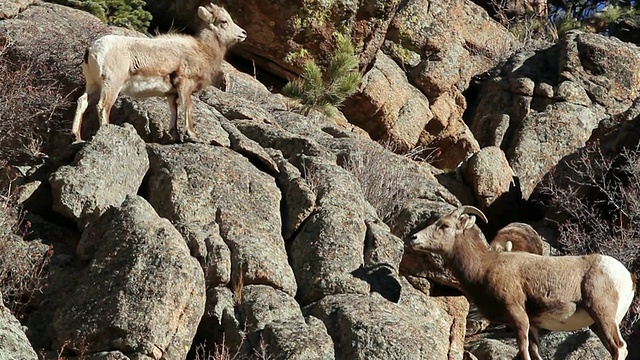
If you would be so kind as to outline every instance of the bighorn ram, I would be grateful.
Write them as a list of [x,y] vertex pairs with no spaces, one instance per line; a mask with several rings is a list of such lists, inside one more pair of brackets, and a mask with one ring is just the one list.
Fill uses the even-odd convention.
[[186,132],[189,137],[197,137],[193,127],[191,95],[209,85],[220,76],[220,68],[224,55],[229,48],[247,37],[246,31],[235,24],[226,10],[213,4],[198,7],[199,28],[195,37],[181,34],[166,34],[151,38],[144,38],[108,35],[97,40],[86,50],[83,65],[83,71],[86,81],[86,91],[79,97],[72,130],[77,142],[81,140],[82,117],[89,103],[97,103],[100,125],[108,124],[111,108],[120,92],[133,97],[166,97],[171,111],[171,135],[177,138],[178,99],[186,122]]
[[543,255],[543,241],[539,234],[529,225],[524,223],[515,222],[510,224],[499,230],[490,244],[491,249],[498,251],[522,251],[540,255]]
[[520,354],[523,360],[541,359],[538,352],[540,328],[556,331],[569,331],[589,326],[596,333],[615,360],[625,359],[628,353],[625,341],[621,337],[619,326],[633,299],[635,288],[635,278],[620,262],[608,256],[599,255],[548,257],[522,252],[495,252],[488,248],[479,229],[475,224],[475,214],[486,222],[486,217],[479,209],[469,206],[463,206],[441,218],[435,223],[416,233],[411,238],[411,246],[417,251],[440,253],[459,281],[466,296],[472,300],[484,316],[491,321],[511,325],[517,332],[517,340]]

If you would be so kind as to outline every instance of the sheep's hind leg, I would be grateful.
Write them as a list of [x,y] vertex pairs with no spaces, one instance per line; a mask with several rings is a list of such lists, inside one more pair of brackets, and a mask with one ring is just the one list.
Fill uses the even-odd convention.
[[76,112],[73,121],[72,128],[72,132],[75,137],[75,142],[82,142],[81,133],[82,117],[88,105],[88,94],[85,92],[78,98]]
[[592,319],[594,320],[594,324],[590,327],[598,336],[613,358],[613,360],[625,360],[628,354],[627,345],[621,335],[618,322],[616,322],[617,306],[617,301],[613,301],[609,298],[603,298],[592,294],[605,294],[616,286],[609,281],[603,281],[598,281],[593,281],[583,284],[592,291],[585,293],[584,303],[584,307]]
[[628,354],[626,342],[623,340],[619,329],[619,325],[614,322],[613,319],[604,321],[592,315],[595,320],[595,322],[590,328],[599,338],[605,347],[610,353],[614,360],[625,360]]
[[82,142],[81,134],[81,130],[83,119],[84,114],[89,104],[96,103],[96,96],[98,92],[98,87],[87,83],[85,91],[77,100],[77,106],[75,115],[73,121],[72,128],[72,132],[75,137],[75,142]]
[[530,330],[531,336],[529,344],[529,350],[530,354],[534,360],[542,360],[542,359],[539,353],[540,338],[539,335],[539,329],[533,326],[530,326]]

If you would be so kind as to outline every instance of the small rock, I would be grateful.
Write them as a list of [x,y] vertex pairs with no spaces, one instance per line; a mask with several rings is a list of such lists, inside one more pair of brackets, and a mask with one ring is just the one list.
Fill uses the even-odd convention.
[[5,360],[38,360],[38,356],[32,347],[25,333],[22,329],[20,323],[0,301],[0,359]]
[[144,141],[139,137],[132,125],[126,124],[122,127],[114,125],[102,126],[98,132],[76,155],[73,164],[61,167],[49,177],[53,198],[55,211],[77,222],[80,228],[101,215],[109,206],[119,206],[128,194],[136,194],[149,167],[149,162]]

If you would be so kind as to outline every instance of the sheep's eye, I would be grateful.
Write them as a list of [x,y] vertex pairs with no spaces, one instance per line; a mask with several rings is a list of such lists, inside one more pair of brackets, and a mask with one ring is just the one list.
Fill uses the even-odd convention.
[[228,21],[226,20],[222,20],[220,23],[221,27],[223,28],[227,28],[228,26]]
[[442,224],[438,227],[442,230],[445,230],[450,227],[449,226],[448,224]]

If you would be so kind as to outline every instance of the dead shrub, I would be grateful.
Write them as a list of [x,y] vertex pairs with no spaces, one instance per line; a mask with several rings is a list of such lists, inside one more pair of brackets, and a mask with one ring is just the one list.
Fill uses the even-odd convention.
[[273,358],[271,354],[269,352],[269,346],[266,342],[262,336],[261,336],[257,346],[254,347],[253,352],[253,358],[256,360],[272,360]]
[[11,173],[7,169],[7,162],[4,160],[0,160],[0,169],[4,171],[0,172],[0,195],[0,239],[3,239],[16,231],[16,225],[18,222],[18,212],[16,207],[12,205],[12,201],[14,188],[13,184],[16,179],[11,177]]
[[[491,0],[488,2],[495,19],[503,25],[513,35],[521,42],[521,48],[527,50],[536,50],[548,47],[558,39],[558,29],[556,25],[549,16],[548,11],[547,1],[530,1],[526,0],[520,3],[516,3],[505,0]],[[518,4],[525,6],[517,9]]]
[[214,344],[213,349],[207,350],[206,342],[196,346],[195,360],[240,360],[241,358],[237,352],[232,354],[231,349],[224,344]]
[[0,159],[6,160],[13,164],[20,164],[33,163],[44,155],[45,150],[55,118],[58,113],[67,109],[71,103],[67,95],[62,95],[64,91],[61,83],[57,80],[54,69],[48,65],[35,59],[22,62],[15,61],[9,56],[12,44],[4,38],[0,38],[0,93]]
[[18,320],[24,321],[35,301],[36,297],[45,285],[48,263],[53,253],[53,247],[45,245],[38,241],[25,241],[24,237],[30,232],[30,223],[24,220],[24,215],[14,203],[11,194],[4,190],[0,197],[0,291],[3,303]]
[[196,345],[195,349],[194,360],[269,360],[273,359],[268,350],[268,345],[261,336],[257,345],[252,349],[252,353],[248,354],[243,352],[246,338],[243,335],[240,340],[240,344],[235,349],[235,351],[226,344],[225,337],[223,336],[221,343],[215,343],[211,346],[207,345],[206,341]]
[[[62,345],[60,349],[56,352],[56,356],[55,360],[65,360],[69,359],[78,360],[86,360],[89,355],[89,344],[84,336],[81,336],[79,341],[77,343],[73,343],[67,340]],[[74,355],[65,355],[66,352],[69,352]]]

